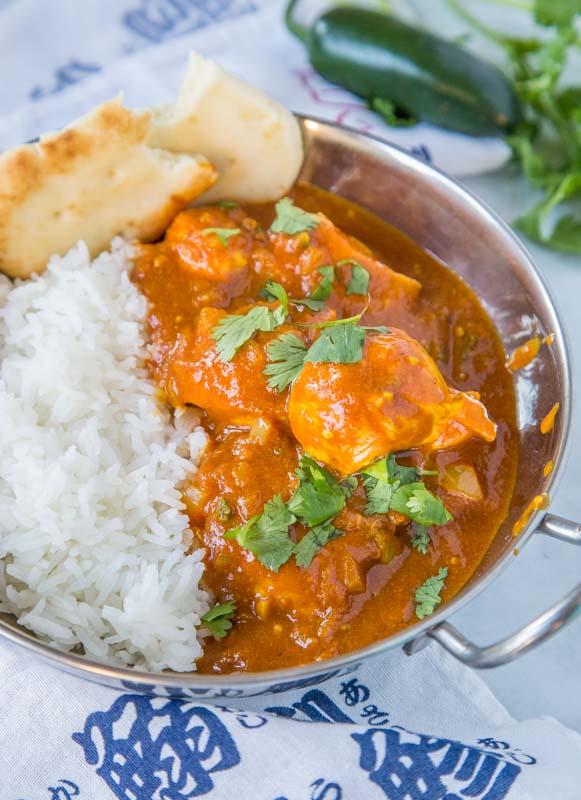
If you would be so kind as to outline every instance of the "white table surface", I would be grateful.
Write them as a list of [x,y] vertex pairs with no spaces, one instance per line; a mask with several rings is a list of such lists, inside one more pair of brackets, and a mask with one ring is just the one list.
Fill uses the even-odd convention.
[[[452,617],[451,622],[477,644],[488,644],[510,633],[551,605],[581,581],[581,549],[543,536],[534,536],[503,575],[473,602]],[[483,670],[479,673],[516,719],[550,715],[581,732],[581,619],[577,619],[552,639],[513,663],[491,670]],[[581,351],[581,257],[559,254],[525,242],[549,287],[568,335],[573,357],[573,428],[567,464],[558,486],[551,499],[551,511],[581,523],[581,394],[575,391],[581,386],[581,359],[574,356]],[[509,222],[521,210],[531,204],[531,192],[522,180],[507,171],[465,180],[465,184]]]

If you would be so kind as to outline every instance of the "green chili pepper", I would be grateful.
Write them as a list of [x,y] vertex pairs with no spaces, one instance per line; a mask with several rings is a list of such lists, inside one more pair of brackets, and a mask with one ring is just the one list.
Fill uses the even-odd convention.
[[393,124],[420,119],[441,127],[477,136],[505,134],[521,121],[520,104],[510,81],[501,71],[451,42],[410,26],[390,15],[358,7],[338,7],[325,13],[308,29],[298,24],[292,15],[298,0],[291,0],[286,9],[286,23],[289,29],[306,44],[312,65],[325,78],[348,89],[367,100],[371,107]]

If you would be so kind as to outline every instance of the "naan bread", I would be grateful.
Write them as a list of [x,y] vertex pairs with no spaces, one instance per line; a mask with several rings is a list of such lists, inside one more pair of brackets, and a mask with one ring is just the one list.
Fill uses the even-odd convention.
[[206,157],[193,154],[175,154],[154,149],[148,145],[151,115],[147,112],[135,113],[123,107],[118,99],[102,104],[62,131],[42,137],[39,143],[13,148],[0,155],[0,270],[14,277],[26,277],[44,269],[51,254],[65,254],[80,239],[86,242],[93,256],[108,246],[115,234],[150,242],[161,236],[175,215],[214,183],[217,173]]
[[203,152],[217,167],[220,176],[214,187],[204,195],[203,202],[213,202],[223,199],[251,202],[264,202],[276,200],[286,193],[295,181],[303,161],[303,144],[298,122],[292,113],[256,88],[226,72],[214,62],[191,52],[187,70],[177,101],[174,105],[153,110],[152,126],[149,145],[178,153]]

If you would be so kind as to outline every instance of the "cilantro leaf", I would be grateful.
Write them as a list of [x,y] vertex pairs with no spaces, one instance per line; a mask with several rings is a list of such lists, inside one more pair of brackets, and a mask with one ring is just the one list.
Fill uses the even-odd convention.
[[394,510],[423,525],[439,525],[449,521],[451,517],[439,499],[430,493],[419,479],[420,475],[434,475],[438,472],[399,465],[392,453],[391,454],[385,458],[379,459],[361,471],[362,478],[368,501],[363,512],[368,515],[386,512]]
[[214,234],[218,236],[223,246],[226,247],[228,246],[228,241],[231,237],[235,236],[241,232],[240,228],[218,228],[210,227],[202,230],[201,232],[204,234]]
[[331,541],[345,535],[344,531],[338,529],[330,523],[325,525],[321,525],[311,528],[295,546],[295,555],[297,566],[306,568],[309,567],[314,557],[321,548]]
[[340,482],[327,470],[320,464],[307,454],[304,454],[301,459],[297,474],[300,478],[301,474],[304,479],[311,479],[317,486],[322,486],[323,482],[331,489],[342,494],[347,498],[351,497],[357,486],[357,479],[352,476],[347,478]]
[[334,273],[334,267],[331,265],[321,266],[317,271],[322,275],[322,281],[311,294],[309,300],[324,301],[328,299],[331,294],[333,289]]
[[325,489],[321,490],[312,483],[304,483],[289,501],[289,508],[298,518],[304,524],[310,527],[317,525],[337,515],[345,507],[345,497],[340,493]]
[[287,292],[281,284],[271,280],[269,280],[259,294],[269,300],[277,300],[281,302],[281,307],[284,312],[285,317],[288,312],[289,298]]
[[391,478],[399,481],[401,485],[405,485],[414,482],[418,481],[420,476],[434,476],[438,474],[438,470],[425,470],[420,468],[403,466],[397,463],[394,454],[387,455],[386,464],[388,473]]
[[330,473],[309,456],[304,454],[296,471],[299,482],[299,487],[289,502],[288,506],[290,511],[304,524],[310,527],[316,526],[335,517],[345,506],[346,497],[350,496],[353,490],[353,483],[342,484]]
[[[298,566],[308,566],[317,551],[329,541],[344,534],[333,526],[331,520],[344,508],[347,497],[351,496],[357,484],[356,478],[340,482],[306,453],[301,459],[296,472],[299,482],[298,488],[288,503],[283,502],[279,494],[266,503],[262,513],[253,517],[244,525],[223,534],[225,539],[234,539],[243,547],[254,553],[262,564],[275,572],[295,554]],[[296,546],[292,543],[288,530],[298,520],[311,529]]]
[[232,626],[231,620],[234,614],[236,607],[235,601],[232,600],[217,604],[204,615],[201,617],[201,621],[217,640],[225,637],[228,631]]
[[352,267],[351,278],[347,286],[346,291],[346,295],[367,295],[369,290],[370,276],[369,272],[360,264],[358,262],[351,259],[346,259],[339,262],[337,266],[349,265]]
[[367,498],[367,503],[364,509],[364,514],[367,515],[386,513],[390,510],[393,494],[398,484],[387,481],[383,481],[369,475],[363,475],[363,482]]
[[414,534],[411,541],[412,547],[425,556],[431,543],[431,540],[426,527],[420,524],[416,524]]
[[225,210],[232,210],[238,208],[238,204],[236,202],[232,201],[224,200],[220,200],[222,201],[218,201],[217,206]]
[[255,554],[262,564],[275,572],[292,556],[294,545],[287,530],[297,519],[278,494],[266,503],[262,513],[251,518],[246,524],[224,533],[224,538],[236,540],[241,546]]
[[574,21],[576,15],[581,14],[581,4],[580,0],[534,0],[533,7],[533,13],[538,24],[546,26],[562,26],[570,24]]
[[437,607],[441,604],[440,594],[445,585],[445,580],[448,575],[448,569],[443,566],[436,575],[429,578],[415,591],[415,598],[416,607],[415,611],[416,615],[420,620],[434,612]]
[[352,323],[339,326],[324,328],[320,335],[310,347],[305,357],[305,362],[318,363],[356,363],[363,358],[363,345],[366,335],[365,329]]
[[294,381],[304,366],[304,359],[307,352],[307,346],[297,337],[291,333],[285,333],[269,343],[266,349],[269,363],[265,366],[263,373],[268,376],[267,385],[280,392],[284,390],[288,385]]
[[277,233],[284,233],[292,235],[300,232],[312,230],[318,226],[320,219],[318,215],[307,212],[295,206],[290,198],[286,197],[276,203],[276,217],[271,226],[270,231]]
[[316,311],[322,310],[325,306],[325,302],[321,300],[314,300],[311,298],[304,298],[296,299],[292,298],[290,302],[296,306],[303,306],[311,310]]
[[221,359],[226,362],[232,360],[237,351],[256,333],[260,331],[267,332],[273,330],[283,323],[286,317],[286,312],[282,305],[272,312],[268,307],[256,305],[245,314],[239,315],[228,315],[220,319],[212,331],[212,336],[216,342],[216,348]]
[[421,481],[399,486],[394,493],[391,502],[391,509],[398,512],[423,525],[443,525],[450,521],[452,517],[439,498],[430,493]]

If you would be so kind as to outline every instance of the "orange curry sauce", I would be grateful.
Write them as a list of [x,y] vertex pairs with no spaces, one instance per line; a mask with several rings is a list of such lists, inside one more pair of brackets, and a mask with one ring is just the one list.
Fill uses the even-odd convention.
[[[153,342],[152,375],[172,406],[201,406],[201,422],[211,438],[186,499],[195,537],[205,549],[205,581],[218,602],[236,599],[234,625],[223,640],[206,639],[205,653],[196,666],[200,672],[259,671],[325,659],[381,639],[415,622],[414,590],[445,565],[449,570],[441,599],[448,600],[471,578],[507,512],[517,469],[517,437],[512,376],[495,329],[473,292],[452,272],[397,231],[356,206],[310,186],[299,186],[292,195],[298,207],[322,212],[357,243],[330,226],[292,235],[267,233],[274,214],[273,206],[195,209],[179,214],[162,243],[144,247],[132,277],[149,301],[149,331]],[[429,529],[431,544],[425,556],[411,547],[412,524],[398,513],[364,516],[365,494],[361,484],[334,523],[347,534],[323,546],[308,568],[299,568],[292,558],[275,573],[263,566],[252,553],[222,535],[262,511],[266,502],[279,493],[286,502],[298,485],[295,470],[303,448],[291,430],[288,413],[289,389],[279,393],[267,387],[262,370],[266,364],[265,344],[286,330],[298,331],[307,345],[316,335],[312,329],[283,326],[272,333],[257,333],[228,364],[217,359],[211,332],[225,311],[242,313],[255,302],[266,302],[259,294],[267,280],[278,281],[293,298],[307,297],[322,280],[317,268],[351,257],[363,262],[370,275],[370,304],[361,323],[400,328],[427,348],[451,388],[478,392],[498,430],[492,443],[476,436],[442,449],[427,447],[398,453],[398,461],[444,472],[448,466],[471,465],[478,479],[471,498],[438,477],[424,477],[427,488],[439,496],[453,516],[451,523]],[[326,391],[324,380],[314,393],[308,389],[299,399],[295,418],[305,411],[300,440],[308,443],[311,431],[319,455],[336,433],[350,458],[357,451],[366,419],[365,402],[376,388],[361,365],[353,364],[351,417],[345,430],[321,428],[316,402]],[[360,312],[367,298],[345,293],[349,266],[341,266],[325,311],[291,311],[291,323],[346,317]],[[200,235],[205,228],[239,228],[241,232],[222,244],[216,235]],[[407,425],[405,400],[389,398]],[[343,466],[326,464],[340,478],[346,474],[349,457]],[[412,385],[418,358],[406,355]],[[298,540],[305,532],[297,523],[290,532]]]

